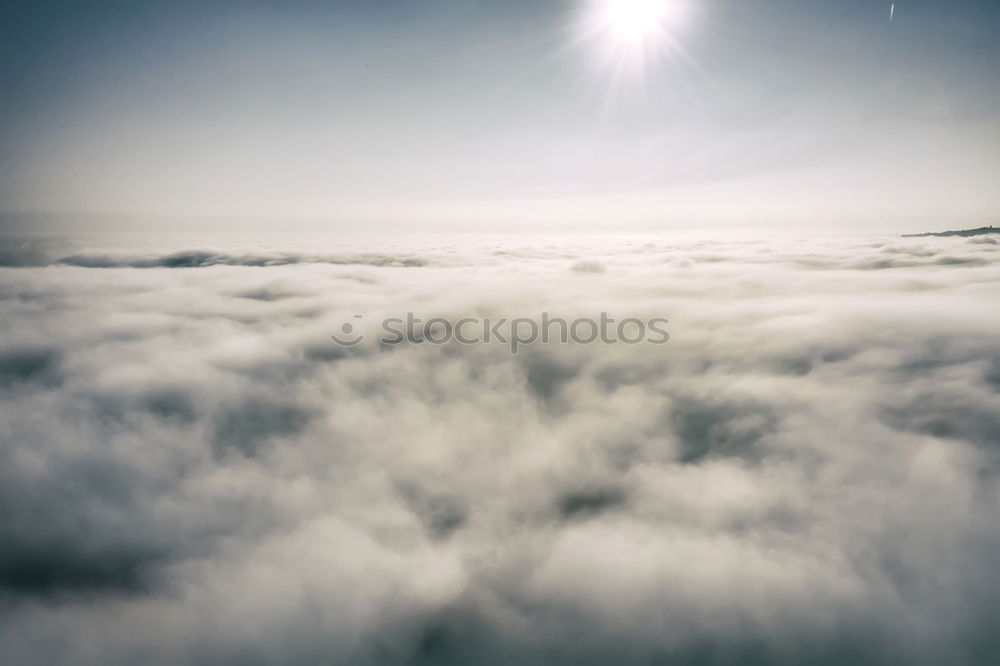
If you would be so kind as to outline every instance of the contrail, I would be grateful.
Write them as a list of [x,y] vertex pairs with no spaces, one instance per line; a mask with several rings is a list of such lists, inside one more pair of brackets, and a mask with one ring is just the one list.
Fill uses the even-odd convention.
[[890,10],[890,22],[892,22],[894,18],[894,15],[895,3],[891,3]]

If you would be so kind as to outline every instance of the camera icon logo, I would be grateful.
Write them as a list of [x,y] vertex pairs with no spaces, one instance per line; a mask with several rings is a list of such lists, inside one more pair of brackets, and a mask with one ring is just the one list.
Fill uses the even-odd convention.
[[[353,347],[359,344],[365,339],[365,335],[360,329],[360,322],[356,325],[350,321],[346,321],[340,326],[339,333],[334,333],[330,336],[333,341],[339,345],[345,347]],[[362,314],[355,314],[352,318],[358,320],[364,319]]]

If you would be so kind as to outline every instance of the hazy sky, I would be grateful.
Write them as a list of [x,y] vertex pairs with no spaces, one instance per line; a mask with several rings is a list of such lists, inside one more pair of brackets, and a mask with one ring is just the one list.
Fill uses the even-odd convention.
[[0,209],[13,212],[105,213],[316,218],[346,224],[369,220],[401,224],[589,224],[679,227],[722,222],[830,223],[904,228],[991,222],[1000,205],[1000,84],[1000,3],[990,0],[899,0],[890,23],[890,3],[879,0],[689,0],[638,45],[601,23],[606,7],[595,1],[468,0],[283,2],[5,2],[0,24]]

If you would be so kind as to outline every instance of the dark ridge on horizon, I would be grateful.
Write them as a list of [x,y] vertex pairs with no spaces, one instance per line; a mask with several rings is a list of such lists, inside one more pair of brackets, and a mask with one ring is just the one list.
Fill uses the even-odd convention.
[[965,230],[955,230],[940,232],[931,232],[912,234],[902,234],[902,237],[910,238],[917,237],[951,237],[953,236],[966,237],[991,234],[996,233],[1000,233],[1000,228],[996,228],[991,226]]
[[199,250],[187,250],[159,255],[123,256],[106,253],[86,253],[52,257],[43,247],[36,244],[24,243],[9,250],[0,246],[0,267],[13,268],[28,268],[61,265],[92,269],[125,268],[145,269],[158,268],[179,269],[218,266],[236,266],[259,267],[285,266],[303,263],[323,263],[337,265],[363,265],[381,267],[422,267],[428,264],[426,260],[415,256],[378,253],[329,255],[309,255],[292,252],[245,254],[236,254]]

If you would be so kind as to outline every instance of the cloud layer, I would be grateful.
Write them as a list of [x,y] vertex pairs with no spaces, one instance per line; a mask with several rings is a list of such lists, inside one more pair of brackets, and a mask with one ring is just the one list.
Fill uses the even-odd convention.
[[[385,237],[304,247],[249,241],[240,246],[99,243],[57,249],[34,242],[8,241],[0,255],[0,645],[12,664],[453,664],[990,663],[1000,652],[1000,584],[994,572],[1000,553],[1000,456],[999,245],[986,239],[843,238],[689,241],[654,239],[435,238],[406,243]],[[429,316],[629,316],[670,318],[668,345],[534,345],[513,356],[506,345],[335,345],[328,336],[358,313],[370,333],[380,318],[410,312]]]

